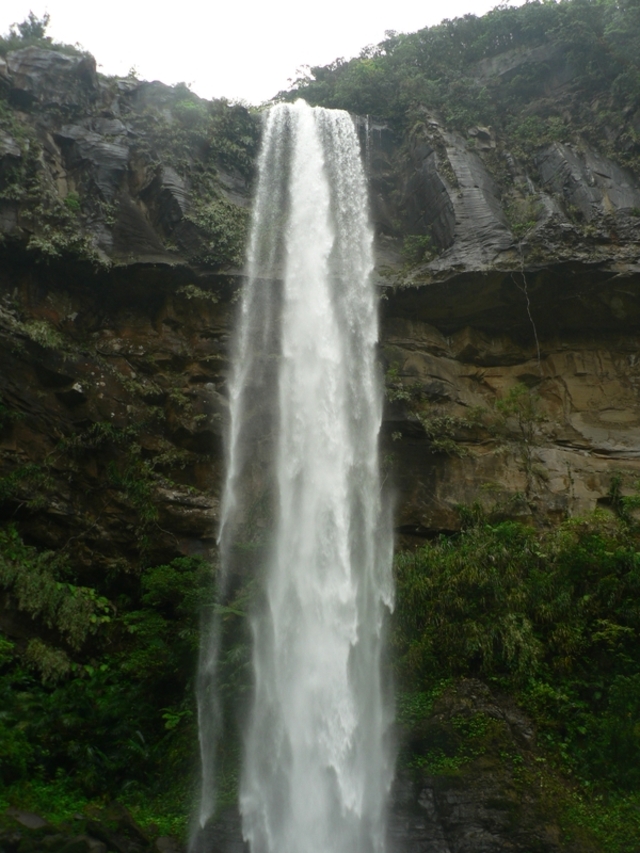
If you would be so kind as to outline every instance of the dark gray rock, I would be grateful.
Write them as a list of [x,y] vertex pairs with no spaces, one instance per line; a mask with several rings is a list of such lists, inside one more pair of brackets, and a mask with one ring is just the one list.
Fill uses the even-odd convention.
[[102,136],[109,137],[121,137],[126,135],[128,131],[126,125],[120,120],[116,118],[111,118],[99,116],[95,118],[91,121],[91,129],[96,133]]
[[[148,839],[142,843],[136,839],[132,839],[125,833],[118,831],[113,831],[100,822],[94,821],[87,821],[87,827],[91,838],[104,845],[104,850],[114,851],[114,853],[141,853],[148,848],[149,844]],[[95,851],[87,849],[86,850],[68,851],[68,853],[103,853],[103,851]]]
[[18,239],[22,236],[23,232],[18,223],[19,211],[19,206],[17,202],[2,200],[0,203],[0,235]]
[[[129,151],[128,147],[122,144],[108,141],[98,134],[79,126],[64,126],[54,134],[56,139],[61,145],[69,171],[73,174],[79,172],[88,174],[104,200],[110,203],[121,188],[128,169]],[[83,175],[76,175],[80,180]]]
[[86,106],[95,99],[97,92],[97,77],[95,60],[90,56],[70,55],[56,51],[31,46],[20,50],[8,52],[6,59],[6,74],[10,87],[10,97],[19,106],[28,108],[36,104],[44,108],[52,106]]
[[165,263],[176,263],[177,259],[166,250],[161,237],[146,217],[143,209],[127,194],[120,194],[118,200],[116,219],[112,232],[112,256],[119,261],[128,262]]
[[425,787],[416,794],[414,787],[410,780],[397,780],[394,787],[394,804],[388,827],[388,846],[391,853],[451,853],[441,822],[438,816],[433,790]]
[[141,191],[141,197],[148,206],[153,224],[166,236],[171,235],[177,226],[183,219],[190,206],[189,192],[186,181],[170,166],[165,165],[158,167],[153,180]]
[[[22,151],[17,141],[8,133],[0,128],[0,191],[4,188],[11,179],[22,158]],[[0,222],[0,233],[9,229]]]
[[620,211],[640,208],[640,182],[632,173],[595,151],[588,148],[578,151],[572,146],[555,143],[540,152],[536,159],[545,190],[559,194],[566,203],[578,209],[585,221],[590,222],[596,218]]
[[40,843],[43,849],[49,853],[58,853],[69,841],[69,837],[61,833],[53,832],[55,833],[46,835],[40,839]]
[[[494,695],[484,683],[469,678],[448,689],[439,697],[428,717],[406,734],[413,742],[411,751],[414,767],[400,766],[392,794],[389,828],[389,845],[392,853],[537,853],[585,853],[593,848],[583,841],[580,847],[562,840],[557,817],[547,803],[530,786],[522,787],[516,769],[535,762],[534,731],[531,722],[511,700]],[[435,744],[450,749],[456,738],[456,721],[477,718],[477,714],[494,721],[493,729],[483,744],[477,758],[464,762],[460,769],[435,775],[421,769],[419,761],[421,750],[427,751]],[[517,761],[505,760],[504,755],[517,756]]]
[[[395,214],[396,221],[401,215],[404,233],[429,235],[439,256],[429,263],[429,269],[434,272],[455,269],[485,269],[494,264],[497,257],[513,246],[514,241],[502,205],[499,188],[478,153],[470,148],[461,134],[446,132],[435,118],[427,117],[424,133],[416,133],[412,141],[409,161],[402,172],[402,191],[399,209]],[[488,129],[474,128],[475,135],[486,139],[488,148],[496,145]],[[394,221],[394,213],[390,212],[389,218]]]
[[427,233],[431,235],[435,245],[442,249],[450,248],[456,237],[456,215],[450,192],[438,171],[438,163],[435,150],[425,141],[420,144],[416,144],[412,152],[412,158],[415,168],[409,175],[403,190],[403,205],[411,219],[413,227],[412,233]]
[[57,398],[66,405],[72,408],[87,402],[87,396],[84,388],[79,382],[75,382],[70,388],[56,392]]
[[510,247],[513,242],[500,199],[500,191],[485,165],[476,152],[468,149],[465,139],[458,133],[443,133],[447,148],[447,156],[456,179],[458,192],[450,192],[456,220],[455,238],[458,251],[467,265],[475,265],[479,268],[494,260],[497,254]]

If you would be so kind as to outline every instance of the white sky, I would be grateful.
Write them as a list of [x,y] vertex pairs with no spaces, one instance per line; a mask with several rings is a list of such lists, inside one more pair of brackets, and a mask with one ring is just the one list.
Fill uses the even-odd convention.
[[[316,0],[303,3],[298,0],[220,0],[204,3],[193,0],[157,0],[153,3],[131,0],[0,0],[0,34],[6,34],[12,23],[24,21],[31,9],[38,18],[48,11],[51,17],[48,33],[55,40],[80,45],[94,55],[103,73],[125,76],[133,66],[140,78],[173,84],[184,80],[200,97],[225,97],[258,104],[276,95],[302,65],[325,65],[338,57],[355,57],[364,46],[382,41],[385,30],[408,32],[468,13],[483,14],[497,4],[498,0],[449,0],[445,3],[431,0]],[[518,6],[524,0],[512,0]]]

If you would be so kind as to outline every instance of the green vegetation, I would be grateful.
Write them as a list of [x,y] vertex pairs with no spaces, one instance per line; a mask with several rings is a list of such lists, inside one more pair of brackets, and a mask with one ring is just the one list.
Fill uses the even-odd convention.
[[53,813],[65,799],[75,811],[93,798],[119,797],[134,803],[173,794],[175,811],[181,809],[184,821],[196,738],[192,690],[201,602],[210,596],[212,576],[210,567],[202,559],[180,558],[167,565],[152,566],[123,585],[123,578],[104,578],[94,586],[78,586],[73,570],[59,556],[24,545],[13,526],[0,530],[0,584],[17,608],[48,629],[47,642],[31,639],[26,648],[2,638],[0,649],[0,773],[7,801],[38,802],[38,807]]
[[219,300],[217,294],[210,291],[206,291],[196,285],[191,283],[180,287],[175,292],[184,296],[187,300],[196,299],[210,302],[216,304]]
[[[130,153],[146,162],[150,174],[160,165],[173,168],[185,181],[190,203],[187,219],[198,228],[200,240],[193,241],[193,229],[187,250],[194,262],[215,269],[239,264],[243,261],[247,227],[247,210],[228,199],[228,184],[252,178],[259,137],[259,120],[244,106],[221,99],[206,101],[199,98],[184,84],[171,87],[140,82],[141,98],[123,98],[121,104],[123,116],[131,130]],[[98,267],[110,266],[109,258],[99,247],[95,234],[96,214],[110,227],[116,225],[119,211],[112,197],[106,198],[87,175],[80,174],[78,186],[64,196],[42,167],[42,141],[33,121],[33,106],[25,105],[18,112],[6,86],[0,93],[0,129],[11,138],[14,153],[4,161],[0,182],[0,199],[20,203],[20,220],[26,225],[27,247],[38,259],[47,263],[69,257],[87,261]],[[10,33],[0,39],[0,54],[30,46],[82,55],[78,49],[54,43],[45,35],[49,16],[38,19],[31,12],[27,20],[12,27]],[[45,108],[53,127],[75,118],[79,104],[56,103]],[[176,246],[170,225],[164,237],[167,250],[185,249],[184,245]],[[101,105],[96,102],[94,109],[101,112]]]
[[[537,393],[520,382],[496,400],[491,408],[479,407],[468,408],[461,413],[453,413],[452,407],[430,402],[420,383],[415,381],[409,383],[401,376],[399,363],[393,361],[385,374],[385,395],[390,402],[402,402],[410,413],[417,418],[429,440],[430,453],[443,453],[453,456],[466,456],[470,453],[468,444],[483,433],[492,438],[500,449],[511,454],[526,478],[525,496],[529,497],[536,481],[540,476],[535,455],[536,449],[541,443],[542,433],[541,428],[546,419],[540,410],[540,401]],[[394,441],[402,438],[401,433],[394,433]]]
[[[633,816],[633,803],[640,803],[640,530],[627,515],[638,504],[635,497],[625,500],[621,518],[601,510],[588,517],[567,520],[554,529],[539,531],[512,521],[494,522],[479,510],[464,514],[471,524],[455,537],[439,539],[414,552],[400,553],[396,559],[397,599],[393,639],[401,685],[410,693],[417,685],[445,683],[453,677],[478,677],[511,696],[535,719],[539,741],[553,765],[576,782],[562,799],[567,826],[585,825],[611,850],[623,851],[637,829],[637,816],[620,828],[615,813]],[[462,739],[451,754],[428,753],[420,758],[434,772],[450,772],[480,754],[482,731]]]
[[204,254],[197,260],[207,266],[242,266],[248,229],[249,216],[246,210],[225,200],[220,196],[206,203],[195,204],[192,211],[185,218],[197,225],[207,234],[208,244]]
[[0,56],[4,56],[10,51],[32,46],[51,50],[82,55],[82,51],[70,45],[55,43],[46,33],[50,19],[49,13],[45,13],[41,18],[37,18],[31,10],[28,16],[24,21],[12,25],[8,33],[0,37]]
[[260,129],[257,118],[242,105],[230,103],[223,99],[206,102],[196,96],[182,83],[173,89],[160,93],[156,102],[150,103],[142,112],[132,111],[126,118],[141,133],[134,146],[142,156],[172,167],[189,183],[192,202],[186,219],[198,227],[204,239],[204,249],[194,261],[209,267],[216,268],[243,264],[249,214],[246,209],[228,200],[220,176],[220,170],[252,179]]
[[503,447],[511,452],[515,458],[520,469],[526,476],[525,496],[530,497],[536,479],[540,474],[535,461],[535,449],[541,442],[541,426],[546,419],[539,410],[539,397],[533,390],[522,384],[517,384],[495,403],[495,415],[489,425],[489,429]]
[[[439,114],[448,127],[465,132],[475,126],[491,126],[509,141],[513,154],[525,156],[539,146],[552,141],[577,141],[580,136],[605,146],[622,161],[636,164],[640,150],[638,136],[626,117],[640,106],[640,8],[635,0],[562,0],[558,2],[531,1],[516,8],[500,6],[480,18],[470,14],[408,35],[388,31],[382,43],[364,48],[359,57],[309,69],[283,97],[303,97],[311,103],[379,116],[406,132],[425,125],[425,110]],[[566,93],[559,97],[548,96],[557,78],[567,81]],[[508,54],[507,61],[500,60],[500,54]]]
[[81,213],[81,206],[78,194],[75,192],[71,192],[65,197],[64,202],[68,209],[75,213]]
[[52,324],[45,320],[33,320],[20,324],[20,329],[33,341],[46,348],[61,351],[65,351],[67,343],[64,338],[55,328]]
[[[188,813],[197,736],[193,688],[202,602],[211,602],[214,569],[202,559],[182,558],[156,565],[151,547],[159,516],[156,488],[196,457],[154,432],[153,452],[141,441],[146,422],[122,430],[105,421],[60,438],[51,453],[37,463],[22,461],[0,480],[0,504],[19,520],[0,527],[0,588],[25,630],[19,641],[0,634],[0,804],[17,803],[57,820],[114,797],[127,803],[142,822],[154,821],[163,831],[182,832]],[[489,408],[467,411],[429,401],[419,382],[402,378],[400,365],[390,360],[386,397],[405,406],[422,426],[431,453],[464,456],[479,432],[509,453],[525,477],[526,493],[488,512],[479,503],[460,508],[463,531],[396,556],[397,608],[391,624],[400,730],[410,738],[459,679],[478,678],[515,699],[535,721],[540,749],[537,769],[504,746],[503,762],[517,772],[518,781],[557,803],[568,834],[584,828],[610,853],[630,853],[640,834],[640,533],[636,519],[640,497],[623,495],[620,477],[612,481],[607,510],[538,530],[508,519],[518,500],[525,504],[540,481],[535,459],[544,424],[535,392],[520,384]],[[632,0],[565,0],[499,8],[481,19],[470,16],[406,36],[393,33],[356,59],[313,69],[286,97],[303,95],[311,102],[384,117],[398,129],[416,136],[429,133],[426,115],[432,110],[461,133],[476,125],[496,127],[516,155],[526,159],[542,143],[590,139],[605,145],[622,162],[639,165],[640,141],[628,117],[640,110],[640,5]],[[212,268],[239,263],[246,235],[247,212],[227,199],[226,175],[250,180],[258,144],[258,119],[241,105],[202,100],[180,85],[125,115],[137,134],[130,143],[144,163],[171,166],[193,189],[193,202],[185,218],[205,236],[206,251],[196,260]],[[55,553],[37,549],[19,536],[20,518],[49,500],[63,454],[70,485],[82,466],[95,463],[95,483],[105,509],[115,502],[126,506],[140,548],[107,572],[74,565],[70,547]],[[42,184],[38,162],[42,149],[31,127],[0,99],[0,127],[15,140],[21,155],[1,179],[0,198],[24,204],[23,218],[34,228],[29,246],[43,259],[67,254],[96,259],[94,248],[82,235],[85,196],[71,191],[62,199]],[[501,737],[496,722],[483,713],[450,717],[446,744],[402,751],[401,760],[415,771],[459,775]],[[248,688],[247,614],[254,588],[244,577],[225,603],[215,605],[225,632],[219,685],[226,715]],[[167,403],[146,411],[157,421],[192,405],[181,384],[162,389],[140,374],[118,379],[134,396],[152,391]],[[520,240],[534,227],[540,212],[537,196],[512,194],[506,208],[512,232]],[[0,41],[0,54],[30,44],[51,47],[45,23],[32,16]],[[231,734],[223,745],[221,801],[232,802],[237,788],[239,741]],[[17,322],[15,329],[38,345],[59,351],[70,345],[47,321]],[[429,235],[407,234],[402,248],[403,274],[429,260],[436,252]],[[240,550],[249,565],[263,544],[264,527],[255,520],[268,511],[256,506]],[[547,58],[514,65],[511,73],[494,74],[501,53],[524,58],[532,48]],[[176,291],[183,299],[216,302],[216,295],[189,283]],[[0,399],[0,428],[10,431],[21,416]],[[546,86],[556,76],[568,78],[566,97],[549,97]],[[433,138],[443,176],[455,180],[443,145]],[[482,154],[496,175],[505,168],[501,151]],[[99,202],[110,226],[117,220],[116,207]]]
[[[194,681],[201,618],[206,618],[213,595],[214,573],[210,564],[200,558],[181,558],[134,573],[117,573],[98,579],[93,586],[79,586],[73,568],[59,555],[26,546],[12,525],[0,529],[0,587],[18,611],[46,630],[47,641],[12,642],[0,634],[0,779],[3,802],[33,809],[53,820],[69,820],[73,814],[115,799],[127,805],[142,824],[153,823],[161,831],[182,835],[186,830],[193,794],[197,739]],[[225,652],[220,662],[223,707],[228,714],[247,687],[249,651],[246,616],[251,584],[240,588],[225,606],[217,606],[225,639]],[[240,746],[237,733],[232,726],[221,749],[221,801],[231,803],[236,795]]]
[[507,205],[505,210],[510,227],[515,237],[521,239],[534,228],[542,210],[542,205],[537,196],[533,195],[522,197],[515,197]]
[[34,128],[23,115],[18,115],[0,93],[0,127],[13,141],[21,154],[6,170],[0,179],[0,200],[19,202],[22,207],[22,214],[31,234],[27,246],[28,250],[35,252],[39,260],[48,261],[56,260],[66,256],[73,256],[99,266],[107,265],[106,259],[97,251],[92,238],[80,229],[81,203],[77,193],[69,193],[65,198],[61,198],[45,178],[40,160],[43,155],[41,143]]
[[[61,459],[70,484],[86,465],[99,466],[94,488],[86,492],[88,529],[113,505],[126,506],[139,551],[128,560],[112,560],[106,571],[73,562],[74,542],[83,537],[82,529],[58,552],[37,549],[25,543],[11,523],[0,527],[0,591],[20,627],[17,641],[0,634],[0,784],[3,802],[34,809],[52,820],[65,820],[116,798],[130,808],[136,819],[177,835],[186,831],[196,764],[197,735],[193,684],[203,606],[212,600],[213,571],[210,562],[190,557],[159,564],[152,562],[153,537],[158,528],[157,486],[173,485],[169,476],[199,457],[156,437],[153,455],[143,452],[140,435],[158,420],[152,406],[148,418],[124,429],[102,421],[63,437],[39,463],[24,463],[0,479],[0,502],[5,518],[16,510],[31,516],[55,494]],[[221,664],[229,694],[240,694],[248,656],[241,590],[221,616],[230,651]],[[235,789],[239,746],[230,736],[223,755],[229,798]],[[3,423],[10,429],[20,416],[3,402]],[[186,287],[191,298],[206,298],[207,292]]]
[[407,265],[411,267],[431,259],[435,254],[432,244],[431,238],[427,235],[406,235],[403,240],[402,255],[403,259]]

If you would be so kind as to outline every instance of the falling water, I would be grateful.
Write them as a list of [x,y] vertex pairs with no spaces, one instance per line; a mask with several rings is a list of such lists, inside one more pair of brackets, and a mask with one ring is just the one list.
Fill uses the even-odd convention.
[[[386,737],[390,720],[381,677],[381,652],[384,617],[392,602],[390,567],[391,539],[382,507],[377,445],[381,416],[381,397],[375,362],[377,311],[370,278],[373,262],[365,180],[355,128],[348,113],[314,108],[300,102],[272,107],[266,118],[248,259],[248,279],[242,298],[233,377],[230,384],[231,427],[220,539],[224,563],[232,564],[234,540],[250,521],[249,496],[272,481],[270,536],[264,555],[262,604],[252,618],[254,691],[247,727],[240,796],[243,831],[253,853],[373,853],[384,848],[385,804],[393,770]],[[207,795],[204,791],[201,820],[208,818]]]

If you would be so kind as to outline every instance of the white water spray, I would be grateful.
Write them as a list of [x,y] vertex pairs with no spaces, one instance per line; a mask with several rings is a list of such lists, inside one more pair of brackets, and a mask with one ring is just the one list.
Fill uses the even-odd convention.
[[[234,535],[248,522],[247,497],[256,486],[256,464],[273,480],[271,539],[264,558],[264,603],[253,619],[255,688],[246,737],[240,797],[243,831],[253,853],[376,853],[384,849],[386,800],[392,777],[392,762],[386,738],[390,720],[381,680],[381,651],[384,616],[392,602],[391,539],[381,503],[377,445],[381,418],[381,395],[376,371],[377,313],[370,277],[373,265],[372,233],[368,220],[366,187],[356,132],[348,114],[296,104],[272,107],[266,119],[234,370],[230,386],[231,420],[227,477],[222,509],[221,542],[223,557],[232,553]],[[200,821],[210,816],[204,789]]]

